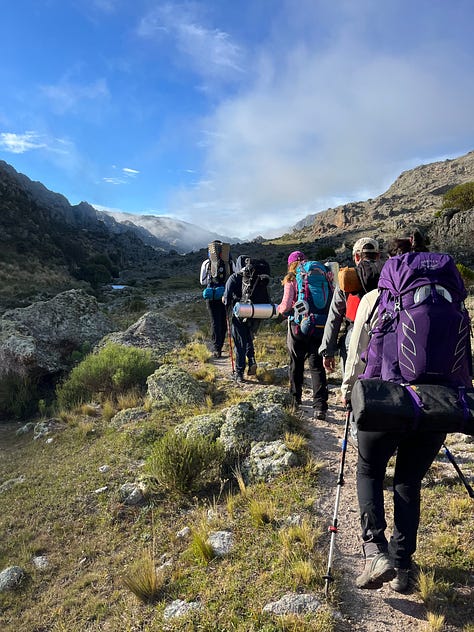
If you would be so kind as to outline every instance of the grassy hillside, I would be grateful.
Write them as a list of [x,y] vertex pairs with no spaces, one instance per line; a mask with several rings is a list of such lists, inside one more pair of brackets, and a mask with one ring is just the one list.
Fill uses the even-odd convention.
[[[31,433],[16,436],[17,424],[0,426],[0,486],[11,479],[21,479],[14,487],[0,489],[0,569],[16,564],[27,570],[27,577],[19,590],[0,594],[0,627],[2,631],[49,632],[130,631],[294,632],[347,630],[336,616],[342,569],[336,569],[336,581],[327,604],[323,592],[328,540],[326,530],[330,517],[317,509],[324,494],[333,498],[334,486],[325,490],[320,484],[321,463],[308,451],[308,431],[297,418],[286,442],[306,456],[303,463],[270,483],[245,486],[234,471],[213,476],[211,483],[188,494],[159,491],[149,495],[141,505],[126,505],[119,490],[123,484],[139,480],[155,442],[185,417],[228,406],[246,395],[208,363],[209,355],[202,343],[207,334],[207,319],[203,303],[196,303],[192,313],[197,326],[192,341],[170,360],[184,366],[208,385],[208,401],[200,408],[173,407],[155,412],[145,422],[129,423],[118,430],[109,421],[118,408],[130,408],[144,403],[135,391],[112,402],[106,400],[57,414],[58,425],[54,433],[34,442]],[[426,569],[421,597],[433,617],[448,615],[454,631],[473,632],[474,627],[467,623],[472,602],[461,597],[472,592],[474,514],[471,501],[457,480],[444,485],[435,468],[423,493],[423,537],[417,559]],[[316,593],[325,605],[315,615],[275,617],[261,611],[264,605],[290,591]],[[271,360],[278,364],[285,361],[284,332],[277,324],[263,327],[257,339],[257,361]],[[234,533],[235,548],[227,558],[213,558],[204,544],[209,531],[229,529]],[[163,622],[164,608],[177,599],[199,602],[203,607],[176,621]],[[32,559],[44,555],[50,564],[44,570],[36,569]],[[168,317],[179,313],[178,307],[168,307]],[[473,445],[466,444],[467,453],[473,455]],[[190,533],[178,535],[186,526]]]

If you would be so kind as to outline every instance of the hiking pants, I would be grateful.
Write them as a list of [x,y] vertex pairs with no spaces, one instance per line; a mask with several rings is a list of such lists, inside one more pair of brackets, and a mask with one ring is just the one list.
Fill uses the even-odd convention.
[[289,370],[290,393],[297,401],[301,401],[304,376],[304,370],[305,360],[308,359],[312,385],[313,397],[312,406],[318,410],[326,411],[328,407],[328,393],[326,372],[323,365],[323,358],[318,354],[318,350],[321,343],[322,335],[304,336],[301,334],[295,334],[294,329],[294,325],[290,322],[288,327],[287,344],[290,359]]
[[[388,552],[395,568],[409,568],[412,555],[415,551],[420,515],[420,500],[421,482],[437,454],[446,437],[446,433],[416,432],[380,432],[358,431],[358,442],[357,487],[361,520],[363,547],[366,558],[380,551]],[[386,525],[384,507],[383,485],[387,463],[397,450],[393,484],[394,522],[393,532],[389,545],[385,536]]]
[[253,329],[250,321],[243,321],[233,315],[232,320],[232,337],[234,342],[235,356],[235,366],[237,374],[243,374],[246,366],[246,358],[249,358],[249,365],[254,362],[255,355],[253,341]]
[[224,344],[227,331],[226,308],[221,300],[206,300],[207,306],[210,315],[211,323],[211,337],[213,345],[213,350],[220,353]]

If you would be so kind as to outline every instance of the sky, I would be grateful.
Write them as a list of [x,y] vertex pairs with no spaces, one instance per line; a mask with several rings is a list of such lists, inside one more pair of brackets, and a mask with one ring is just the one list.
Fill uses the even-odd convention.
[[72,205],[84,200],[98,208],[174,217],[232,237],[277,236],[305,216],[350,201],[364,200],[382,194],[403,170],[434,161],[460,156],[474,149],[474,2],[470,0],[208,0],[193,2],[137,0],[2,0],[0,31],[0,158],[20,172],[65,196]]

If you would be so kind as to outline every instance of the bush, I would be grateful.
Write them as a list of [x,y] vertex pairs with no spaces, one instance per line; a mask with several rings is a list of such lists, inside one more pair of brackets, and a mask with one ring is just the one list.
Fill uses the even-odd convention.
[[454,187],[445,194],[444,193],[442,207],[443,209],[450,208],[456,208],[463,212],[474,207],[474,182],[469,182],[467,183],[461,184]]
[[133,388],[141,388],[145,385],[147,377],[156,369],[157,365],[152,358],[150,351],[116,344],[109,344],[95,354],[90,354],[77,366],[72,370],[68,378],[56,388],[56,392],[58,403],[62,408],[69,409],[83,402],[89,401],[96,396],[106,395],[108,399],[115,399],[124,392]]
[[0,381],[0,415],[9,416],[19,419],[23,419],[34,414],[38,408],[38,401],[39,393],[38,382],[35,378],[27,376],[22,376],[12,373],[8,373],[3,375]]
[[159,440],[155,443],[146,464],[146,472],[155,487],[185,494],[197,488],[199,484],[203,482],[203,475],[211,469],[219,470],[224,458],[224,451],[222,445],[203,437],[187,437],[171,429]]
[[463,264],[460,263],[456,265],[459,272],[460,273],[465,285],[468,286],[474,284],[474,271]]

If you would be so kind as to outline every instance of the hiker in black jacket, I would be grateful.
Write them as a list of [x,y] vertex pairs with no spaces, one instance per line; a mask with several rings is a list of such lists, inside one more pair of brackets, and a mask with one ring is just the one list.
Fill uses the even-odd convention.
[[[340,355],[342,362],[342,371],[346,360],[355,313],[351,317],[348,312],[348,305],[353,297],[338,286],[333,295],[326,324],[324,330],[321,344],[319,348],[319,354],[323,356],[324,367],[328,373],[335,371],[336,365],[335,355]],[[376,286],[381,267],[380,258],[379,243],[374,239],[367,237],[363,237],[356,241],[353,247],[353,256],[354,262],[358,268],[363,262],[374,262],[375,273],[374,278],[369,280],[369,286],[365,291],[369,291]]]
[[[200,284],[208,287],[211,294],[210,298],[206,298],[206,304],[210,316],[211,328],[211,335],[213,347],[213,356],[220,359],[227,332],[227,324],[225,307],[222,303],[222,297],[226,280],[233,271],[234,265],[229,253],[229,258],[224,261],[220,261],[218,265],[218,275],[213,277],[212,270],[211,254],[209,251],[209,258],[203,261],[200,272]],[[216,240],[209,245],[209,248],[219,249],[223,246],[222,242]]]
[[240,273],[246,262],[249,257],[245,255],[241,255],[237,259],[235,266],[235,271],[229,278],[226,283],[222,301],[231,316],[231,330],[235,351],[235,363],[236,367],[235,379],[239,382],[243,382],[246,364],[248,364],[247,375],[255,375],[257,370],[253,340],[259,321],[252,319],[241,319],[234,315],[232,310],[234,306],[242,297],[242,285],[243,277]]

